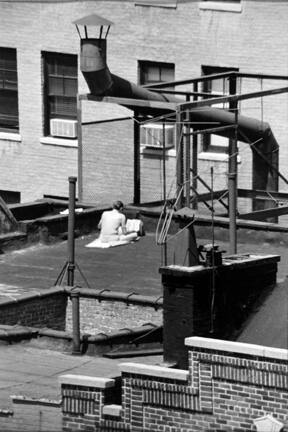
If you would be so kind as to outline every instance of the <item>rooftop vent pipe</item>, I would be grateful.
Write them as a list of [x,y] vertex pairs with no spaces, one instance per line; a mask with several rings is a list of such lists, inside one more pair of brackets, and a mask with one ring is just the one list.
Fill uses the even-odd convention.
[[152,100],[166,102],[175,102],[178,100],[174,98],[168,98],[161,94],[155,93],[132,83],[118,76],[111,74],[106,62],[106,39],[81,39],[81,53],[80,68],[86,81],[90,91],[94,96],[110,96],[137,99]]
[[[106,39],[110,28],[111,22],[96,15],[90,15],[74,22],[81,39],[81,54],[80,67],[87,84],[92,95],[101,97],[108,96],[123,98],[177,103],[182,104],[183,100],[175,98],[174,96],[157,93],[132,83],[118,76],[111,73],[106,62]],[[240,115],[238,117],[238,140],[244,142],[253,144],[252,151],[257,150],[254,154],[254,174],[253,187],[259,189],[265,189],[278,190],[278,182],[278,144],[268,123]],[[202,129],[206,129],[205,123],[215,122],[223,126],[233,125],[235,121],[235,115],[231,112],[221,109],[207,107],[190,110],[190,120],[194,122],[204,123]],[[88,38],[87,26],[100,26],[100,34],[98,38]],[[213,133],[229,138],[234,134],[234,130],[232,129]],[[78,26],[83,25],[85,37],[82,39]],[[103,31],[104,27],[108,27],[104,38]],[[196,128],[201,129],[201,125]],[[263,154],[267,155],[263,158]],[[274,167],[271,171],[271,166]]]

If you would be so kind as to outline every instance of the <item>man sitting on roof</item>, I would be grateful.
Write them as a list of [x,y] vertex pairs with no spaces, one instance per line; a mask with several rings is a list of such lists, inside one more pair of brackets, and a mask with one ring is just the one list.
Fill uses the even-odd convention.
[[104,211],[99,222],[98,227],[101,231],[100,232],[99,240],[103,243],[107,243],[120,241],[124,241],[129,242],[134,240],[138,237],[138,233],[135,231],[127,231],[126,224],[126,218],[123,212],[124,205],[121,201],[117,201],[113,203],[113,209],[109,211]]

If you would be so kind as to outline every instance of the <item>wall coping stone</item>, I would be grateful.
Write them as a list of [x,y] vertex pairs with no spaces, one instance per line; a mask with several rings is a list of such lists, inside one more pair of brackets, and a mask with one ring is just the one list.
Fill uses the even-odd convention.
[[63,375],[59,376],[58,380],[60,384],[72,385],[79,386],[85,386],[99,388],[105,388],[114,387],[115,385],[115,380],[110,378],[93,377],[89,376],[79,375],[66,374],[68,375]]
[[[240,270],[251,267],[255,267],[255,265],[264,265],[279,262],[281,257],[278,255],[263,255],[249,254],[249,256],[240,259],[241,255],[239,253],[239,259],[234,259],[235,255],[229,256],[223,256],[223,260],[222,265],[217,266],[218,272],[224,272],[234,270]],[[172,264],[172,265],[160,267],[159,272],[160,274],[171,275],[175,277],[181,277],[189,275],[190,278],[195,277],[199,277],[199,274],[207,274],[212,273],[213,267],[205,267],[204,265],[186,266]]]
[[60,401],[62,400],[53,400],[44,398],[36,399],[38,398],[33,398],[21,395],[11,395],[10,397],[13,403],[16,404],[37,405],[46,406],[61,407],[62,402]]
[[13,304],[17,304],[38,298],[38,299],[41,298],[48,297],[55,294],[63,294],[67,295],[67,294],[64,287],[60,286],[56,286],[50,288],[39,291],[39,292],[35,291],[22,294],[16,298],[8,297],[10,298],[1,299],[0,302],[0,306],[7,306]]
[[7,306],[13,304],[17,304],[17,300],[15,298],[11,297],[7,298],[0,299],[0,308],[2,305]]
[[228,341],[217,339],[199,337],[195,336],[196,337],[190,337],[185,339],[185,345],[192,348],[197,348],[228,352],[247,355],[288,361],[288,349],[283,349],[252,344],[232,341]]
[[102,414],[105,415],[107,415],[115,417],[121,417],[122,409],[122,405],[111,404],[109,405],[104,405],[102,410]]
[[119,365],[121,372],[124,372],[132,374],[136,374],[154,377],[171,379],[172,380],[177,380],[186,381],[188,380],[189,372],[185,370],[175,369],[159,366],[148,365],[142,364],[130,363],[122,363]]

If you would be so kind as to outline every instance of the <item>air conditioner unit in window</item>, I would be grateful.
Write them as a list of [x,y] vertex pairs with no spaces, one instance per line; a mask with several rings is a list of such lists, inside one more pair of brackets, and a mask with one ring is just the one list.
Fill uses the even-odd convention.
[[51,119],[50,122],[50,133],[52,136],[66,138],[76,138],[77,136],[77,121],[73,120],[59,119]]
[[[147,147],[154,148],[163,148],[163,124],[153,124],[152,123],[141,126],[140,139],[141,144]],[[174,125],[165,125],[165,148],[169,148],[174,147],[175,139],[175,129]]]

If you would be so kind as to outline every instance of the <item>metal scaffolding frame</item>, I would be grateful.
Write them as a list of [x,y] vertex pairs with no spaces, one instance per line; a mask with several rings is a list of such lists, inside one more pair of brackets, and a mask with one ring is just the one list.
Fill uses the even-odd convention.
[[[141,184],[140,171],[140,123],[153,122],[176,123],[176,173],[177,193],[180,197],[177,205],[179,209],[185,207],[197,209],[197,202],[205,200],[205,194],[198,194],[198,183],[199,179],[198,166],[198,134],[210,134],[219,132],[230,131],[228,154],[229,161],[228,174],[228,208],[230,239],[230,252],[237,253],[237,240],[236,236],[237,220],[237,200],[239,192],[237,186],[237,151],[239,138],[238,107],[240,101],[259,98],[288,93],[288,87],[281,87],[253,92],[237,94],[237,78],[246,78],[277,81],[288,81],[288,76],[261,74],[242,73],[235,71],[203,76],[191,79],[155,84],[143,87],[152,92],[179,97],[185,97],[185,101],[163,101],[110,96],[101,97],[90,94],[78,95],[78,131],[79,153],[79,198],[83,197],[82,170],[82,100],[88,100],[118,104],[130,109],[134,112],[133,118],[142,120],[134,122],[134,204],[141,204],[140,188]],[[233,115],[233,121],[228,124],[213,125],[213,122],[193,121],[192,114],[197,109],[208,108],[220,103],[228,105],[228,109]],[[229,95],[221,95],[199,91],[199,87],[202,83],[221,79],[229,79]],[[269,169],[273,171],[275,188],[273,194],[278,192],[278,180],[280,176],[288,185],[288,180],[280,173],[277,166],[266,159],[247,137],[247,141],[252,150],[269,165]],[[258,219],[283,214],[284,210],[275,208],[258,212],[250,212],[249,216],[252,220],[255,214]],[[192,91],[177,90],[177,86],[192,85]],[[165,179],[165,143],[163,149],[163,174]],[[251,191],[247,191],[247,196],[257,196]],[[219,191],[213,191],[214,197],[219,195]],[[164,184],[164,197],[166,197],[166,184]],[[246,193],[241,189],[241,197]],[[163,125],[163,139],[165,135]],[[241,131],[242,139],[245,135]],[[288,193],[284,199],[288,199]],[[244,219],[246,215],[240,215]],[[192,200],[191,191],[194,195]],[[191,182],[191,172],[193,174]]]

